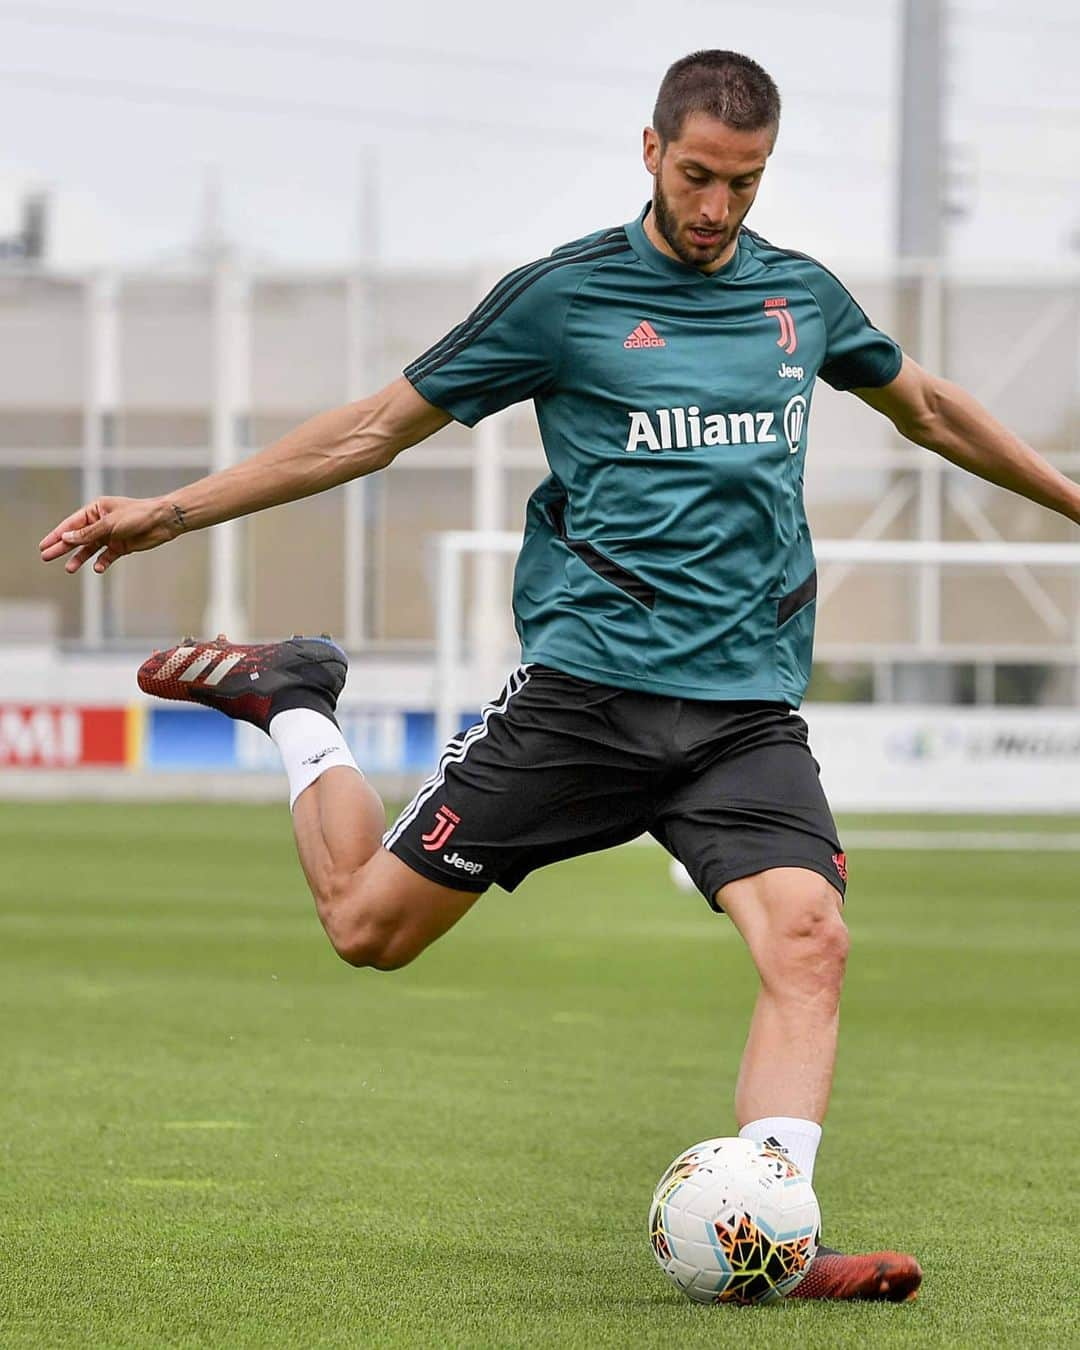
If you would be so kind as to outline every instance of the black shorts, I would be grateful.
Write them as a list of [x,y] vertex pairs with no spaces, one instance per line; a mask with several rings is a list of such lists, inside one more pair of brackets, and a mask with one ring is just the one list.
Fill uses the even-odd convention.
[[686,867],[695,884],[715,908],[718,889],[732,880],[774,867],[795,866],[819,872],[843,895],[846,880],[844,856],[808,743],[806,723],[783,703],[702,701],[672,698],[592,683],[538,664],[516,670],[498,699],[484,710],[481,721],[449,742],[436,769],[384,838],[385,846],[417,873],[454,889],[481,892],[494,882],[511,891],[532,871],[553,862],[626,842],[648,831]]

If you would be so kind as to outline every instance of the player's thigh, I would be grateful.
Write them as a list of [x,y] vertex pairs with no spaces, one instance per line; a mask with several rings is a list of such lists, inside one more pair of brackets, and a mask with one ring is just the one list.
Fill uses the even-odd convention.
[[[652,833],[684,864],[698,888],[714,908],[725,908],[718,897],[730,884],[779,869],[808,871],[843,898],[846,882],[846,860],[808,741],[804,720],[780,708],[760,707],[746,713],[732,712],[729,722],[718,727],[715,747],[702,757],[700,768],[677,783],[659,805]],[[769,884],[767,894],[787,893],[787,886]]]
[[624,842],[648,828],[654,779],[659,770],[655,753],[641,747],[641,730],[635,723],[636,706],[626,691],[589,683],[544,667],[529,666],[514,674],[500,699],[486,711],[481,721],[449,743],[437,769],[385,836],[384,845],[397,860],[435,884],[477,892],[495,884],[512,891],[529,872],[556,861]]

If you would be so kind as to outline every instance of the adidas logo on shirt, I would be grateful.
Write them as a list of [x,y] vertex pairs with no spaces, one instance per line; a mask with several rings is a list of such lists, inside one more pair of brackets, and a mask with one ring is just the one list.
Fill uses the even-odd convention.
[[629,349],[650,347],[654,348],[667,346],[666,341],[661,337],[647,320],[643,320],[637,326],[625,339],[623,343],[624,348]]

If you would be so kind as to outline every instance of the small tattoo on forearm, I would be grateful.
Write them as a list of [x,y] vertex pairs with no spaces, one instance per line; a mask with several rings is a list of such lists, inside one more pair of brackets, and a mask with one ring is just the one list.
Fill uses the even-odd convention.
[[186,516],[184,511],[180,506],[175,503],[171,503],[173,513],[175,522],[180,530],[186,530]]

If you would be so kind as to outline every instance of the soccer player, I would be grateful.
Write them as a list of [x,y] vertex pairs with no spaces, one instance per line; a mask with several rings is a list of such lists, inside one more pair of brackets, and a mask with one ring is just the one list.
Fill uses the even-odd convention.
[[[956,386],[924,371],[870,321],[838,279],[811,258],[768,242],[744,225],[777,137],[781,100],[761,66],[738,53],[704,50],[675,63],[664,77],[643,149],[653,196],[636,220],[591,234],[507,275],[469,316],[380,393],[314,418],[249,460],[156,499],[98,498],[64,520],[41,541],[42,558],[103,572],[121,557],[229,519],[325,490],[389,466],[400,453],[455,419],[469,426],[518,400],[533,399],[551,472],[530,498],[513,598],[523,662],[476,726],[449,742],[435,771],[387,833],[382,803],[357,768],[333,715],[346,676],[346,656],[329,640],[299,639],[259,647],[189,640],[141,666],[139,687],[164,698],[192,700],[257,724],[277,743],[285,766],[298,853],[329,941],[348,963],[388,970],[403,966],[454,925],[492,882],[512,890],[535,867],[651,833],[683,864],[710,904],[730,918],[746,941],[761,978],[734,1100],[741,1135],[776,1141],[811,1176],[833,1075],[847,937],[842,915],[845,857],[797,712],[810,672],[817,575],[801,496],[810,400],[818,376],[883,412],[906,437],[970,471],[1080,522],[1080,491]],[[901,1300],[914,1295],[922,1276],[915,1258],[889,1251],[853,1257],[822,1249],[796,1296]]]

